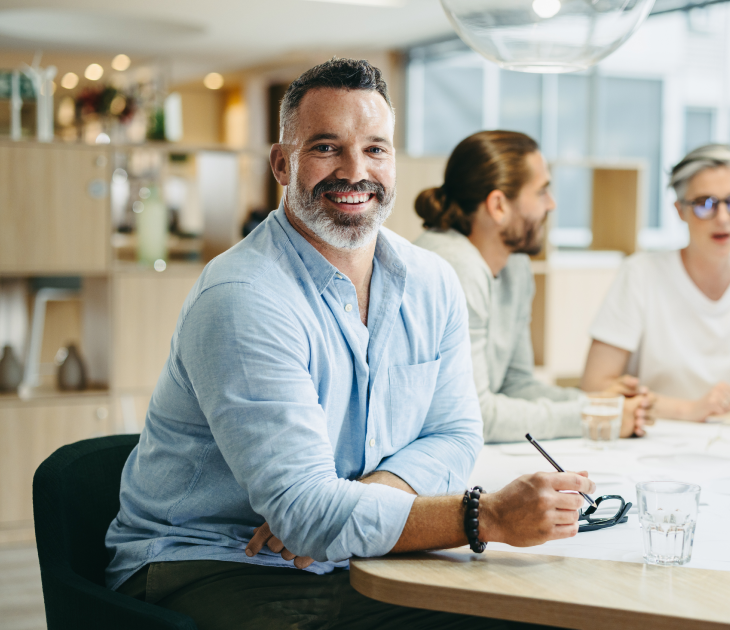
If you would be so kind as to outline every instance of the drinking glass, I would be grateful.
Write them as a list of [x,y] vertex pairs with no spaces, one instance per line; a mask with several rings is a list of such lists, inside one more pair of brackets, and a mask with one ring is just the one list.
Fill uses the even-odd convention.
[[588,395],[581,408],[582,435],[588,445],[597,448],[602,448],[609,444],[618,440],[622,421],[624,397],[620,395],[593,393]]
[[644,556],[647,563],[662,565],[683,565],[690,561],[691,557],[701,488],[696,484],[669,481],[640,482],[636,486],[640,524],[642,529]]

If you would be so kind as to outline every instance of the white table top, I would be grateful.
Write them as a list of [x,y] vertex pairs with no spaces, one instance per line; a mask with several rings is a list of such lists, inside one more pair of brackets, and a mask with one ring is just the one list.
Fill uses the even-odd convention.
[[[541,441],[552,457],[567,470],[587,470],[598,487],[594,497],[604,494],[618,494],[634,504],[629,514],[629,522],[601,530],[579,533],[576,537],[527,548],[515,548],[504,544],[490,543],[489,549],[522,553],[643,563],[641,534],[637,517],[635,483],[643,481],[658,480],[673,480],[697,483],[702,487],[692,560],[685,567],[730,571],[730,426],[723,424],[688,423],[664,420],[647,429],[647,437],[621,440],[606,450],[595,450],[584,445],[581,439]],[[522,474],[555,469],[526,441],[519,443],[485,445],[470,478],[470,485],[481,485],[488,492],[494,492]]]

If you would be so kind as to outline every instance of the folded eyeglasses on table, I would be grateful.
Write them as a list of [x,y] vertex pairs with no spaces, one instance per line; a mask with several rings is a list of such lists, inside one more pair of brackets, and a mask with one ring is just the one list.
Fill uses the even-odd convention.
[[591,531],[611,527],[617,524],[627,522],[628,518],[628,513],[633,503],[627,502],[619,495],[604,495],[595,499],[596,507],[590,506],[584,510],[581,510],[579,517],[579,532]]

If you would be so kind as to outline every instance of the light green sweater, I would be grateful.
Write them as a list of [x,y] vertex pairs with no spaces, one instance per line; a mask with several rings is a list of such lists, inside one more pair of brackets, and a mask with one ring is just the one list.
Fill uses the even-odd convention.
[[420,236],[414,244],[439,254],[455,268],[465,294],[468,306],[474,377],[483,419],[484,442],[503,442],[524,440],[525,433],[529,432],[538,439],[580,436],[580,404],[583,396],[579,390],[546,385],[533,378],[534,362],[530,328],[532,305],[535,288],[528,255],[512,254],[503,270],[495,278],[481,254],[465,236],[453,230],[445,232],[431,230]]

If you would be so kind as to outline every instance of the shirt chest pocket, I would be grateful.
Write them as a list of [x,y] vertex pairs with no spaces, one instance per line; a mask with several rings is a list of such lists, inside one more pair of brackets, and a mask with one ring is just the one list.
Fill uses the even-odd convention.
[[421,431],[426,415],[430,407],[436,385],[441,359],[415,365],[399,366],[390,366],[389,371],[390,407],[389,412],[389,427],[392,447],[400,448],[415,440]]

